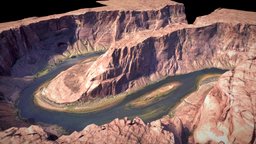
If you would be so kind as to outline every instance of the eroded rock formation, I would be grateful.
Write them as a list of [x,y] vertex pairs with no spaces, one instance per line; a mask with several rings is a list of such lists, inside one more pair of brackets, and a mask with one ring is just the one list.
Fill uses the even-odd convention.
[[181,120],[177,118],[173,118],[165,117],[159,120],[146,124],[139,118],[137,117],[132,120],[126,118],[122,119],[116,119],[109,123],[101,126],[98,126],[94,124],[89,125],[79,132],[74,132],[70,135],[62,136],[57,139],[52,139],[55,137],[43,131],[43,129],[37,126],[31,126],[27,128],[11,128],[7,130],[0,132],[0,143],[54,143],[98,143],[129,143],[133,144],[142,143],[160,143],[171,144],[175,143],[180,144],[185,141],[181,140],[184,136],[183,130],[183,126]]
[[120,39],[129,33],[133,33],[139,31],[149,29],[153,31],[166,26],[172,23],[186,23],[186,20],[183,5],[178,3],[166,0],[153,4],[148,1],[140,1],[132,0],[133,5],[117,5],[110,2],[106,2],[107,6],[98,8],[88,9],[83,9],[68,13],[39,18],[31,18],[22,20],[15,22],[4,23],[0,25],[0,49],[1,53],[0,58],[0,75],[6,75],[11,74],[15,76],[20,76],[33,75],[44,67],[48,63],[53,64],[68,57],[96,50],[107,49],[116,41]]
[[[59,82],[60,77],[57,77],[51,81],[45,91],[44,96],[57,103],[73,102],[79,99],[87,99],[91,97],[114,95],[127,90],[144,86],[150,81],[156,80],[167,75],[171,75],[189,72],[205,68],[216,67],[226,69],[232,68],[241,61],[250,57],[255,54],[255,49],[256,27],[252,21],[244,21],[241,23],[236,23],[231,21],[228,23],[224,21],[222,22],[211,20],[210,25],[203,25],[199,18],[196,22],[200,25],[171,25],[157,31],[144,31],[132,34],[133,38],[129,40],[125,38],[119,41],[102,56],[98,59],[94,63],[83,76],[83,81],[80,81],[80,89],[79,93],[68,87],[63,88],[71,93],[66,94],[61,86],[61,89],[56,82]],[[229,10],[219,10],[210,15],[214,15],[213,16],[223,11],[229,14]],[[251,13],[244,12],[242,16],[251,18]],[[77,95],[74,97],[70,97],[70,95]]]
[[218,82],[214,87],[207,95],[203,103],[194,120],[195,126],[194,136],[195,142],[200,143],[206,143],[210,142],[217,143],[221,142],[228,143],[251,143],[256,142],[255,133],[256,129],[255,125],[256,99],[256,77],[255,79],[256,71],[256,62],[255,58],[253,59],[241,62],[234,70],[229,71],[222,75]]
[[38,144],[45,143],[49,143],[51,142],[47,142],[47,135],[41,127],[33,125],[29,126],[31,127],[25,128],[16,128],[14,127],[4,131],[0,132],[0,143],[33,143]]
[[106,142],[111,143],[129,143],[133,144],[142,143],[164,143],[168,144],[177,143],[182,143],[181,139],[182,135],[182,124],[179,119],[171,120],[168,117],[162,120],[158,120],[146,125],[140,118],[136,118],[132,121],[125,118],[126,119],[116,119],[109,123],[101,126],[98,126],[93,124],[88,126],[80,132],[75,132],[68,136],[64,136],[60,137],[57,141],[61,143],[70,143],[74,141],[78,143],[102,143]]

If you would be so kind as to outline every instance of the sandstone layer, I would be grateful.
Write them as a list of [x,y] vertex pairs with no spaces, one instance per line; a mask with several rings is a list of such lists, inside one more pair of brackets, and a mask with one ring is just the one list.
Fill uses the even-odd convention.
[[[212,67],[216,67],[224,69],[235,69],[230,72],[240,71],[236,68],[243,67],[241,71],[249,74],[246,79],[253,78],[253,67],[236,66],[239,64],[248,63],[247,60],[255,57],[256,52],[255,48],[256,34],[256,22],[252,20],[256,13],[246,12],[241,12],[233,10],[219,9],[210,14],[209,17],[205,16],[197,19],[194,25],[171,25],[154,32],[146,31],[142,31],[132,35],[133,40],[129,35],[118,41],[102,56],[89,68],[85,75],[84,87],[82,87],[85,93],[81,95],[81,99],[86,99],[91,97],[113,95],[136,87],[140,87],[163,76],[190,72],[196,70]],[[198,100],[192,98],[191,102],[195,104],[196,108],[190,110],[190,118],[185,117],[184,114],[176,113],[185,123],[187,128],[191,131],[195,130],[194,136],[192,142],[206,143],[210,142],[217,143],[221,142],[228,143],[238,142],[239,143],[247,143],[254,142],[255,136],[254,137],[255,129],[254,114],[255,104],[254,100],[249,97],[248,102],[253,104],[249,107],[250,111],[244,116],[239,117],[232,113],[229,114],[231,118],[225,116],[230,109],[236,109],[236,112],[243,110],[243,106],[239,107],[231,105],[225,99],[226,95],[223,94],[222,90],[216,90],[219,84],[225,81],[222,77],[208,94],[209,89],[213,86],[203,88],[202,93]],[[60,93],[55,93],[55,79],[53,79],[50,85],[47,89],[49,94],[49,99],[61,103],[66,103],[58,99],[58,97],[53,98],[50,94],[63,95]],[[217,100],[214,99],[208,100],[209,95],[224,97]],[[250,83],[251,94],[253,92],[254,83]],[[243,96],[239,96],[242,97],[236,99],[239,106]],[[225,12],[227,14],[221,18],[215,19]],[[239,19],[233,20],[237,15],[244,17]],[[240,76],[239,79],[244,82],[245,77]],[[224,88],[230,88],[231,85],[225,84]],[[242,86],[241,91],[247,89]],[[242,94],[237,87],[238,94]],[[248,94],[243,93],[244,97]],[[194,121],[194,125],[190,124]],[[236,121],[233,123],[229,121]]]
[[15,144],[22,143],[32,143],[39,144],[46,143],[50,143],[52,142],[48,142],[47,138],[47,134],[45,133],[41,127],[33,125],[29,126],[31,127],[24,128],[26,127],[20,128],[18,128],[14,127],[9,129],[2,132],[0,132],[0,143],[11,143]]
[[226,143],[251,143],[256,142],[255,131],[256,133],[256,121],[255,117],[256,107],[256,77],[255,79],[256,71],[256,62],[255,58],[249,60],[241,62],[236,68],[223,74],[218,81],[218,82],[214,87],[207,95],[196,116],[194,120],[195,126],[194,137],[195,143],[210,143],[208,142],[217,143],[223,142]]
[[[68,87],[64,87],[65,91],[69,91],[68,94],[63,91],[63,88],[58,87],[59,77],[54,78],[45,89],[44,96],[54,102],[59,103],[73,102],[79,99],[85,100],[96,97],[101,97],[118,94],[118,93],[145,86],[150,81],[155,81],[165,76],[170,75],[185,73],[205,68],[215,67],[225,69],[229,69],[234,67],[241,61],[251,57],[255,54],[256,27],[255,22],[251,22],[252,17],[251,13],[244,12],[239,14],[245,17],[248,17],[248,21],[244,21],[240,23],[236,23],[232,21],[226,22],[215,21],[212,19],[209,20],[211,24],[207,25],[203,25],[199,18],[196,22],[200,25],[187,25],[177,24],[171,25],[153,32],[151,31],[143,31],[133,34],[132,37],[128,36],[118,41],[102,56],[96,60],[83,76],[83,81],[77,80],[80,81],[80,92],[73,91]],[[209,18],[223,11],[227,12],[229,11],[220,9],[212,13]],[[70,95],[76,95],[71,98]],[[200,18],[205,22],[204,18]],[[230,13],[234,12],[231,9]]]
[[7,75],[20,76],[33,75],[47,65],[53,65],[64,59],[74,55],[83,54],[92,51],[107,49],[116,41],[128,34],[143,30],[149,29],[153,31],[166,26],[172,23],[186,23],[186,21],[183,4],[178,3],[166,0],[152,4],[151,3],[153,2],[146,0],[139,1],[133,0],[126,4],[113,5],[113,2],[102,2],[107,5],[99,8],[83,9],[68,13],[38,18],[30,18],[14,22],[0,24],[0,49],[1,53],[0,58],[0,75]]
[[182,122],[177,118],[173,118],[165,117],[160,120],[154,121],[150,123],[146,124],[139,118],[134,118],[132,121],[126,118],[122,119],[116,119],[109,123],[101,126],[98,126],[94,124],[89,125],[80,132],[74,132],[71,134],[62,136],[57,139],[54,135],[48,134],[41,128],[37,126],[31,126],[27,128],[11,128],[0,133],[0,143],[63,143],[82,143],[95,143],[99,144],[104,143],[127,143],[131,144],[144,143],[160,143],[171,144],[175,143],[180,144],[184,142],[182,139],[184,138],[183,127]]

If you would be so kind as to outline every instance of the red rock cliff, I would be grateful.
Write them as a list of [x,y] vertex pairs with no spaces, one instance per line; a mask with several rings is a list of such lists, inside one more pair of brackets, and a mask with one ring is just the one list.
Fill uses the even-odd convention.
[[[74,55],[82,54],[91,51],[104,49],[108,49],[115,41],[120,39],[126,35],[126,34],[148,29],[155,30],[173,23],[186,23],[184,9],[184,5],[174,2],[165,0],[152,5],[147,1],[137,1],[133,0],[131,6],[123,5],[124,4],[116,5],[111,2],[105,3],[107,6],[98,8],[88,9],[83,9],[69,13],[39,18],[30,18],[19,21],[0,24],[0,75],[10,74],[17,76],[22,76],[34,74],[45,66],[47,62],[54,63],[61,59]],[[143,7],[138,8],[138,6],[143,3]]]
[[[211,20],[210,24],[205,25],[201,24],[195,25],[171,25],[153,32],[151,31],[143,31],[124,38],[116,42],[114,46],[109,49],[106,53],[95,61],[85,74],[80,82],[79,92],[73,92],[70,87],[59,88],[56,82],[65,83],[59,80],[64,78],[60,76],[53,79],[45,90],[45,96],[51,100],[58,103],[72,102],[77,100],[80,98],[85,99],[92,97],[114,95],[124,91],[129,90],[134,87],[138,88],[146,85],[149,81],[153,81],[165,76],[170,75],[189,72],[205,68],[216,67],[226,69],[232,68],[237,65],[240,61],[248,58],[255,54],[255,49],[256,27],[253,23],[243,21],[239,23],[222,21],[222,22]],[[230,11],[228,10],[219,10],[210,15],[215,15],[220,11]],[[251,17],[250,13],[244,12],[244,16]],[[63,89],[67,90],[71,93],[63,93]],[[70,95],[74,95],[73,99]]]

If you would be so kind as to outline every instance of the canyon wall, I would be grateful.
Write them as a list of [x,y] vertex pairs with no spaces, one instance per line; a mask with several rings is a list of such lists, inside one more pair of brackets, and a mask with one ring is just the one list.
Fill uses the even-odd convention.
[[[151,31],[142,31],[132,35],[133,39],[124,38],[116,42],[104,55],[97,59],[88,70],[81,79],[79,85],[79,91],[73,91],[73,86],[68,86],[59,88],[57,82],[61,82],[62,76],[55,77],[44,90],[44,95],[50,100],[58,103],[73,102],[79,99],[87,100],[88,98],[101,97],[118,94],[119,93],[134,88],[143,87],[151,81],[157,80],[165,76],[190,72],[201,69],[215,67],[225,69],[230,69],[235,67],[241,61],[249,58],[255,54],[256,25],[254,23],[246,22],[237,23],[233,22],[218,21],[211,20],[210,24],[204,25],[205,24],[185,25],[171,25],[153,32]],[[221,11],[229,11],[227,10],[214,11],[213,15]],[[62,83],[67,83],[69,79],[65,79]],[[196,21],[200,24],[200,19]],[[75,95],[74,97],[70,97],[70,95]],[[65,89],[65,93],[63,93],[63,89]]]
[[184,135],[182,123],[178,118],[171,119],[167,117],[152,122],[146,125],[140,118],[137,117],[132,120],[126,118],[122,119],[115,119],[111,122],[107,124],[100,126],[93,124],[89,125],[79,132],[76,131],[69,135],[64,135],[56,138],[54,135],[48,134],[40,127],[33,125],[27,128],[11,128],[5,131],[0,132],[0,142],[3,143],[45,143],[49,144],[60,143],[64,144],[69,143],[75,143],[79,144],[90,143],[95,143],[99,144],[104,143],[127,143],[131,144],[144,143],[155,143],[182,144]]
[[194,122],[194,139],[196,143],[217,143],[221,142],[226,143],[255,143],[256,141],[255,135],[256,129],[255,125],[256,121],[255,119],[256,105],[256,77],[255,79],[256,71],[256,61],[254,56],[254,58],[241,62],[236,68],[223,74],[220,78],[217,83],[212,89],[206,96],[204,101],[195,117]]
[[80,10],[70,13],[56,15],[40,18],[32,18],[19,21],[16,22],[4,23],[0,25],[0,75],[7,75],[20,76],[33,75],[47,65],[58,63],[59,61],[72,56],[109,48],[113,43],[126,35],[126,34],[149,29],[153,31],[170,24],[175,23],[186,23],[186,20],[184,10],[184,6],[181,4],[165,0],[153,7],[148,4],[149,3],[145,1],[144,8],[136,9],[132,7],[128,8],[123,6],[116,6],[108,5],[104,7]]

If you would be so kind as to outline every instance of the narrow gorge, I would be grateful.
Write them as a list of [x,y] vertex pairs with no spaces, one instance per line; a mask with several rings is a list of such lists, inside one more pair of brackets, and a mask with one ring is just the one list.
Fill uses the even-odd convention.
[[[217,9],[208,15],[197,17],[193,24],[187,23],[184,5],[173,1],[165,0],[158,2],[146,0],[133,0],[121,3],[117,0],[99,1],[105,6],[95,8],[81,9],[62,14],[52,15],[38,18],[34,17],[0,24],[0,98],[1,102],[0,113],[0,143],[144,143],[256,143],[256,120],[255,116],[256,106],[256,12],[227,9]],[[63,128],[69,130],[68,134],[64,132]]]

